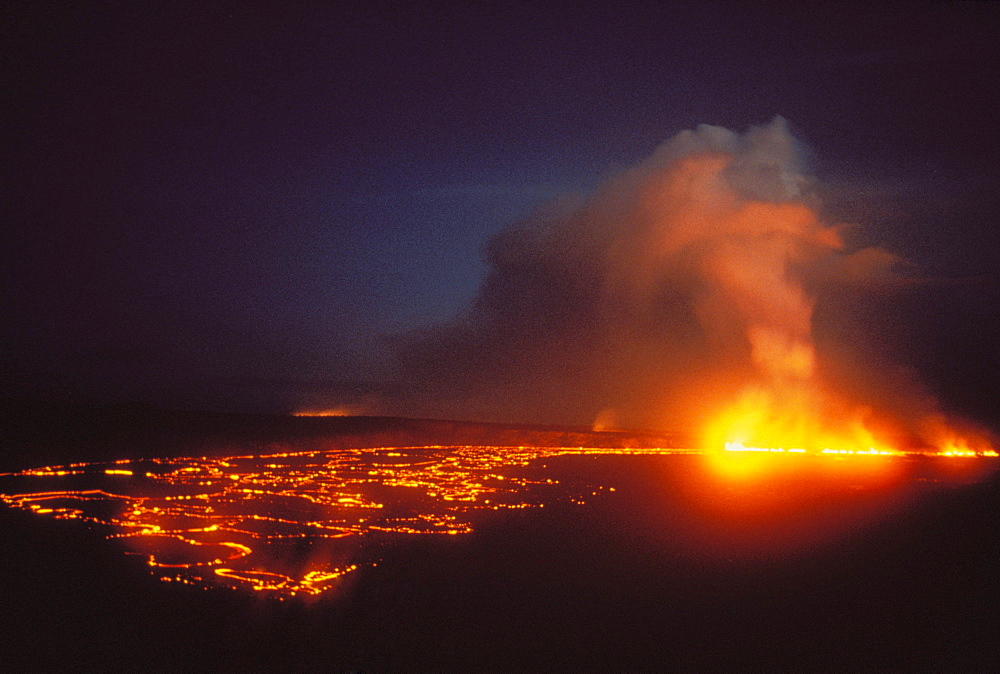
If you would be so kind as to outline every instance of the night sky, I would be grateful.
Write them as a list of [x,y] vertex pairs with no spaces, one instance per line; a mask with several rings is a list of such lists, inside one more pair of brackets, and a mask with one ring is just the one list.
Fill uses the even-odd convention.
[[[347,405],[354,412],[494,420],[589,424],[602,404],[583,379],[561,396],[542,386],[552,404],[507,404],[522,384],[493,381],[481,355],[442,356],[448,331],[475,321],[494,292],[510,230],[553,199],[590,192],[685,129],[709,123],[741,133],[781,115],[800,146],[828,218],[857,224],[853,246],[879,245],[903,258],[911,282],[903,292],[864,305],[872,343],[915,371],[944,405],[988,424],[1000,423],[994,401],[1000,370],[1000,226],[1000,6],[994,3],[743,6],[736,3],[355,3],[66,3],[10,2],[1,10],[4,140],[2,390],[7,397],[253,412],[282,412]],[[572,336],[584,320],[551,306],[539,330]],[[478,403],[465,405],[441,397],[450,390]],[[434,373],[434,387],[416,395],[427,373]]]

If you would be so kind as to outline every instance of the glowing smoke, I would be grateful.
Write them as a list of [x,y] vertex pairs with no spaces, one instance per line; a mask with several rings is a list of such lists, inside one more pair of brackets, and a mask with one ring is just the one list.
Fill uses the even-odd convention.
[[[695,431],[722,401],[755,394],[758,406],[799,405],[806,414],[853,415],[858,423],[875,408],[890,410],[895,432],[913,432],[918,420],[934,413],[934,404],[905,370],[888,368],[878,355],[862,348],[863,338],[837,330],[852,304],[842,298],[891,287],[904,281],[892,271],[901,262],[889,252],[874,248],[847,251],[843,236],[850,228],[822,220],[819,203],[800,164],[801,152],[782,118],[742,135],[709,125],[677,134],[641,164],[605,181],[589,198],[565,198],[496,234],[488,246],[489,273],[476,300],[462,316],[435,329],[400,338],[396,370],[384,393],[389,412],[450,418],[657,428]],[[824,335],[813,334],[817,303],[829,297]],[[878,385],[863,372],[879,371]],[[816,393],[838,389],[838,397]]]

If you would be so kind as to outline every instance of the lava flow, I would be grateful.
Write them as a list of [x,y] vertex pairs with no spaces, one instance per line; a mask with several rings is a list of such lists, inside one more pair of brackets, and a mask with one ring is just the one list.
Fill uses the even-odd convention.
[[612,487],[564,483],[550,477],[534,477],[522,469],[535,460],[570,453],[678,453],[674,450],[634,450],[475,446],[441,447],[434,446],[276,453],[258,456],[171,458],[47,467],[2,475],[7,485],[0,496],[8,505],[44,515],[84,521],[107,528],[108,538],[122,541],[130,554],[142,555],[151,569],[165,581],[204,585],[221,584],[268,592],[279,596],[314,595],[334,588],[339,577],[378,561],[375,544],[402,536],[470,533],[477,512],[540,507],[560,501],[579,503]]
[[[152,572],[166,582],[248,589],[279,597],[319,595],[336,588],[341,577],[379,562],[380,546],[412,536],[467,534],[491,511],[538,508],[561,503],[583,505],[589,498],[607,497],[618,488],[613,480],[570,478],[553,470],[546,461],[555,457],[667,456],[707,458],[707,472],[690,463],[676,470],[682,492],[696,495],[695,501],[680,506],[702,511],[702,529],[715,531],[737,513],[745,534],[774,523],[774,504],[768,495],[781,490],[785,510],[799,510],[797,517],[811,517],[812,503],[787,502],[788,498],[822,494],[823,483],[835,491],[856,490],[860,478],[867,488],[885,486],[884,481],[871,482],[873,460],[900,462],[924,457],[919,453],[867,453],[846,458],[843,451],[814,453],[799,449],[764,449],[731,444],[723,452],[657,448],[643,449],[465,446],[436,446],[291,452],[256,455],[151,459],[45,467],[0,475],[3,487],[0,497],[7,505],[41,515],[88,522],[124,545],[126,553],[142,556]],[[771,482],[747,483],[739,459],[762,457],[770,461],[754,474]],[[808,483],[791,485],[774,482],[794,473]],[[728,469],[718,472],[718,455],[726,455]],[[734,493],[743,493],[733,510],[726,505]],[[747,530],[749,519],[764,514]]]

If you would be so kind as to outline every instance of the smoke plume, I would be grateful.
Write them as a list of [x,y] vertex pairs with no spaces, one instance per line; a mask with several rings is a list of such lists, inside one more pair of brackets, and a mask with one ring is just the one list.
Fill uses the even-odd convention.
[[849,225],[827,222],[801,163],[802,151],[782,118],[740,134],[707,124],[676,135],[640,164],[606,180],[591,196],[560,199],[494,236],[487,247],[488,274],[473,304],[453,321],[397,340],[395,371],[384,393],[388,412],[432,417],[656,429],[696,432],[725,403],[742,400],[755,409],[797,406],[807,415],[866,417],[903,418],[892,430],[910,432],[918,419],[934,414],[934,403],[908,371],[888,364],[850,315],[862,297],[902,284],[899,258],[881,248],[848,249]]

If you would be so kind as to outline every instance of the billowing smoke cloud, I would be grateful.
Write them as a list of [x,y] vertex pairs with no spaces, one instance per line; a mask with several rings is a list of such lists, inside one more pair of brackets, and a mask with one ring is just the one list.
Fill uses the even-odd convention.
[[[725,402],[759,386],[769,391],[771,405],[783,405],[782,397],[807,387],[846,392],[852,409],[919,408],[912,418],[933,412],[933,404],[905,370],[889,370],[848,320],[855,295],[880,291],[902,282],[893,270],[901,264],[890,252],[873,248],[848,251],[843,240],[849,226],[824,222],[809,179],[802,173],[800,148],[781,117],[741,135],[713,125],[683,132],[663,144],[645,162],[605,181],[592,196],[559,200],[498,233],[487,246],[489,272],[477,298],[463,315],[432,329],[398,338],[395,370],[382,398],[386,412],[432,417],[694,431]],[[808,404],[837,406],[826,398]]]

